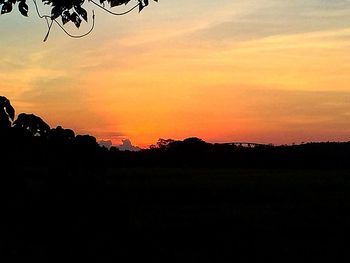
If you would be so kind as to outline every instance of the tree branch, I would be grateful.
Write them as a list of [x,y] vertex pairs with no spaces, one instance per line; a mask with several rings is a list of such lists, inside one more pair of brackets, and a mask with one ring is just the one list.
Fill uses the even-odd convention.
[[[61,29],[65,34],[72,38],[81,38],[86,36],[92,32],[95,26],[95,14],[93,9],[92,11],[92,16],[93,22],[92,20],[92,25],[89,31],[84,34],[80,35],[74,35],[69,33],[56,19],[52,19],[52,17],[47,15],[41,15],[37,5],[36,0],[33,0],[37,14],[39,18],[46,19],[48,27],[48,31],[43,41],[44,42],[46,42],[50,33],[53,22],[55,22]],[[49,18],[51,21],[50,23],[48,20]]]
[[103,6],[97,3],[93,0],[87,0],[97,6],[103,10],[107,12],[112,15],[119,16],[125,15],[129,13],[139,6],[142,3],[139,3],[127,11],[120,13],[116,13],[111,11],[107,9]]

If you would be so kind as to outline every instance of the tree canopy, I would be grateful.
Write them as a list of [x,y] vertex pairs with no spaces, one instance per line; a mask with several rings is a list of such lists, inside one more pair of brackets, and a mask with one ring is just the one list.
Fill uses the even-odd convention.
[[6,129],[11,127],[11,124],[14,119],[15,115],[15,111],[10,102],[6,97],[2,96],[0,96],[0,132],[2,128],[6,128]]
[[[124,15],[138,8],[139,12],[149,5],[149,0],[41,0],[42,3],[49,8],[49,14],[42,14],[39,9],[38,4],[36,0],[0,0],[0,13],[3,14],[11,13],[16,5],[17,5],[19,12],[24,16],[28,16],[29,9],[28,2],[33,1],[35,10],[39,17],[46,20],[48,28],[48,32],[44,39],[46,41],[50,32],[53,23],[56,23],[68,36],[75,38],[79,38],[89,34],[93,29],[95,16],[93,8],[92,11],[92,25],[89,31],[80,35],[72,35],[63,27],[69,22],[73,23],[78,29],[83,21],[88,22],[89,18],[88,12],[85,8],[89,5],[99,8],[112,15]],[[111,9],[123,5],[130,5],[131,7],[126,11],[118,13],[113,11]],[[135,4],[131,5],[133,1]],[[159,0],[153,0],[157,2]]]

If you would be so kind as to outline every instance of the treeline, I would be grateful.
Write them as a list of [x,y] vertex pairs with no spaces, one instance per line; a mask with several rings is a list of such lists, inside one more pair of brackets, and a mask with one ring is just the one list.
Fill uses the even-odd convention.
[[99,146],[95,137],[88,135],[76,135],[73,130],[65,129],[60,126],[52,128],[36,115],[21,113],[15,120],[15,111],[6,97],[0,97],[0,139],[2,156],[1,160],[13,166],[20,164],[33,164],[77,167],[83,165],[94,166],[100,169],[111,167],[130,167],[147,166],[162,167],[166,166],[173,167],[216,167],[261,168],[350,168],[349,158],[350,154],[350,142],[340,143],[333,142],[317,143],[310,143],[299,145],[280,146],[266,145],[246,145],[209,143],[197,138],[188,138],[182,141],[160,139],[157,144],[137,152],[121,151],[114,147],[110,149]]
[[[100,262],[137,262],[149,260],[153,262],[273,262],[299,262],[342,262],[344,233],[349,229],[344,212],[348,210],[348,195],[343,194],[349,189],[348,171],[349,161],[350,143],[313,143],[295,146],[284,146],[259,145],[248,147],[232,144],[211,144],[197,138],[189,138],[182,141],[160,139],[157,144],[147,149],[136,152],[120,151],[116,148],[107,149],[99,146],[95,138],[88,135],[77,135],[71,130],[60,127],[51,128],[39,117],[29,114],[20,114],[15,119],[15,112],[7,98],[0,97],[0,195],[2,216],[0,222],[0,253],[5,262],[63,262],[69,258],[79,262],[89,261]],[[304,167],[313,169],[291,170]]]
[[341,168],[346,168],[350,167],[349,159],[350,153],[350,142],[342,143],[329,142],[321,143],[309,143],[300,145],[278,146],[269,145],[243,146],[232,144],[211,144],[197,138],[189,138],[182,141],[171,141],[166,144],[162,144],[156,147],[136,153],[144,164],[160,165],[179,166],[213,167],[244,168]]

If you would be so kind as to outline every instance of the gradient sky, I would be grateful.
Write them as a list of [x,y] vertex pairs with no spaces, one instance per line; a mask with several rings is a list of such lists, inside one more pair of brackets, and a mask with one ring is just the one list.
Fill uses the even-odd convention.
[[[130,138],[134,144],[145,147],[156,142],[158,138],[182,139],[193,135],[212,142],[247,141],[279,144],[308,141],[350,141],[350,1],[330,0],[219,0],[160,0],[159,4],[154,2],[140,14],[136,12],[123,17],[113,17],[96,10],[96,27],[92,34],[80,40],[70,39],[57,28],[52,29],[48,43],[41,42],[46,33],[45,22],[37,18],[32,8],[29,18],[22,17],[15,12],[0,17],[1,50],[0,65],[0,94],[8,97],[18,112],[29,112],[39,115],[52,126],[61,125],[82,134],[89,133],[102,140],[111,140],[118,145],[121,139]],[[89,27],[85,25],[78,32],[82,32]]]

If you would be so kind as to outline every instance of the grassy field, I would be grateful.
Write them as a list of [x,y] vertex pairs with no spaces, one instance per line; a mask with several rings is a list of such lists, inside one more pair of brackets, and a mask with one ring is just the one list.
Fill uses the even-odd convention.
[[297,260],[342,262],[345,254],[345,233],[349,228],[349,197],[344,194],[350,189],[349,170],[264,170],[160,168],[127,168],[110,169],[102,174],[83,170],[73,173],[59,176],[49,169],[40,168],[27,170],[16,179],[16,190],[7,196],[8,205],[13,214],[9,215],[2,228],[6,232],[2,239],[5,254],[14,258],[27,258],[32,257],[44,261],[63,260],[68,257],[82,259],[86,257],[97,262],[137,261],[150,259],[154,262],[182,262],[188,260],[192,262],[265,262],[276,260],[283,262],[296,262]]

